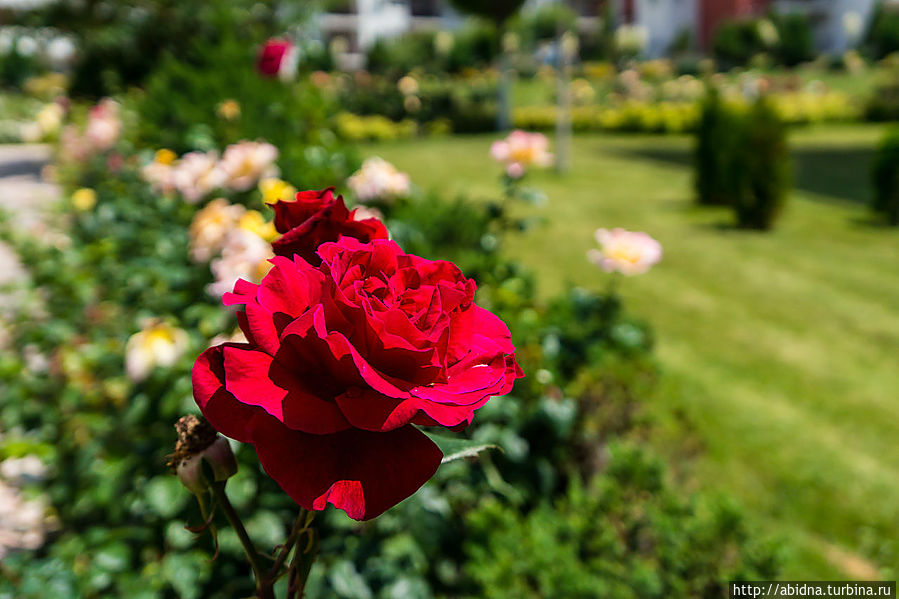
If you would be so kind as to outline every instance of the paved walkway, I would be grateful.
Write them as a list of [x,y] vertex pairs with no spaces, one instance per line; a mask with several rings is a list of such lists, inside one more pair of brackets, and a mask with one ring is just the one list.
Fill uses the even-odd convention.
[[[34,232],[41,221],[41,213],[59,197],[59,190],[56,185],[42,180],[41,171],[51,158],[51,149],[44,145],[18,145],[0,145],[0,210],[9,214],[19,227]],[[16,256],[7,246],[0,244],[0,286],[21,278],[24,272]]]
[[[40,222],[40,213],[57,199],[59,192],[57,186],[42,180],[41,175],[42,168],[50,161],[51,152],[49,146],[39,145],[0,145],[0,210],[10,214],[19,226],[31,230]],[[0,245],[0,285],[21,274],[20,265],[8,247]]]

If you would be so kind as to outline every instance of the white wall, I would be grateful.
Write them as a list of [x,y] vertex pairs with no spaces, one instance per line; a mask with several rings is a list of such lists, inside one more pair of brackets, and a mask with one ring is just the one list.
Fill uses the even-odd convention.
[[685,29],[692,31],[695,40],[698,18],[698,0],[635,0],[635,24],[647,28],[649,41],[645,54],[652,58],[664,55],[681,31]]
[[411,28],[411,16],[408,4],[387,0],[356,0],[358,15],[358,39],[360,48],[369,48],[378,38],[398,36]]

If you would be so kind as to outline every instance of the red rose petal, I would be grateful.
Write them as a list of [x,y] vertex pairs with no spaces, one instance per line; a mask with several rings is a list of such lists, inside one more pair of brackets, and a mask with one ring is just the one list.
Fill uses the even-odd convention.
[[223,351],[225,347],[240,347],[233,344],[227,344],[207,349],[195,362],[192,373],[192,381],[195,400],[204,416],[217,431],[229,437],[242,442],[251,442],[252,438],[251,424],[259,409],[237,401],[225,388],[224,378],[225,377]]
[[307,392],[293,374],[266,353],[227,346],[223,351],[226,389],[241,403],[258,406],[290,428],[313,434],[327,434],[345,430],[350,426],[335,403],[317,397]]
[[268,418],[256,431],[254,442],[261,463],[268,474],[300,505],[308,509],[320,510],[329,502],[356,520],[367,520],[375,517],[412,494],[436,472],[443,454],[423,433],[410,426],[386,433],[375,433],[353,429],[330,435],[311,435],[291,430]]

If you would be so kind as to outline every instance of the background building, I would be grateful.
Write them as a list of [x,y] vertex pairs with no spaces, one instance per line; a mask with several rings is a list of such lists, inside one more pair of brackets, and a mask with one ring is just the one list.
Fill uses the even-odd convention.
[[[581,32],[595,31],[608,5],[619,24],[629,24],[643,27],[647,34],[646,56],[658,57],[666,54],[674,41],[686,31],[699,49],[708,49],[718,24],[730,19],[760,15],[771,9],[786,13],[800,13],[809,15],[818,49],[827,52],[841,52],[855,44],[866,29],[877,0],[566,0],[567,4],[581,16]],[[425,29],[453,29],[463,21],[447,0],[347,0],[320,17],[320,27],[326,41],[339,37],[345,38],[351,62],[360,59],[364,51],[379,39],[393,37],[409,31]],[[526,8],[554,3],[558,0],[529,0]]]

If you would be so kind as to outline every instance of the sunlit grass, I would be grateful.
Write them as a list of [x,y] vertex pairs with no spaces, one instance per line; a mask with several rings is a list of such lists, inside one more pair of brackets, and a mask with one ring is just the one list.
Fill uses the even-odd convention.
[[[768,235],[733,230],[727,209],[697,209],[692,203],[689,137],[589,135],[575,138],[573,172],[564,178],[546,171],[528,181],[548,193],[549,205],[533,210],[547,219],[544,227],[508,241],[508,252],[539,273],[540,293],[546,297],[562,290],[567,283],[600,288],[606,279],[584,259],[597,226],[645,230],[664,243],[664,261],[649,274],[624,281],[621,290],[631,310],[651,322],[658,334],[658,357],[665,375],[664,392],[653,408],[677,439],[691,437],[703,450],[686,469],[688,486],[725,490],[736,496],[769,531],[786,537],[794,546],[784,576],[801,579],[859,575],[858,569],[877,558],[869,540],[899,540],[899,313],[899,232],[872,225],[866,205],[870,154],[884,129],[876,126],[829,126],[796,131],[792,140],[797,162],[797,188],[777,229]],[[486,157],[490,136],[433,139],[365,148],[409,172],[420,186],[477,197],[496,196],[499,169]],[[674,456],[677,443],[660,442]]]

